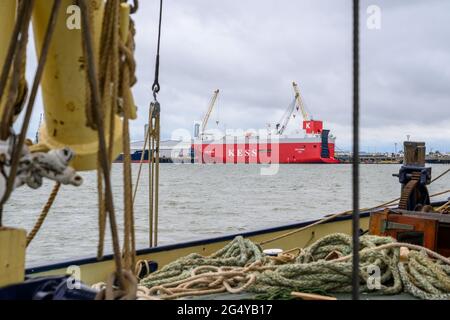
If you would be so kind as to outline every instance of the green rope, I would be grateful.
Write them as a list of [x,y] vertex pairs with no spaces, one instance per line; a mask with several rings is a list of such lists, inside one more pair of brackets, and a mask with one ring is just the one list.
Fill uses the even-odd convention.
[[141,284],[149,288],[160,285],[190,278],[192,270],[200,266],[215,266],[219,267],[224,266],[229,266],[242,267],[249,263],[257,261],[265,261],[268,259],[263,256],[262,250],[255,244],[249,240],[239,236],[237,237],[223,248],[208,257],[204,257],[198,254],[194,253],[179,259],[165,266],[161,270],[151,274],[148,277],[141,280]]
[[[199,266],[234,267],[242,267],[256,261],[272,267],[256,273],[256,282],[248,288],[248,292],[255,293],[257,299],[289,299],[292,291],[311,293],[318,293],[324,295],[335,293],[350,293],[352,288],[352,259],[334,259],[350,255],[352,251],[352,238],[345,234],[336,233],[322,238],[301,251],[294,263],[276,265],[262,253],[262,249],[249,240],[241,237],[237,237],[223,248],[208,257],[204,257],[198,254],[190,254],[171,263],[142,280],[140,284],[149,288],[160,285],[168,284],[189,278],[192,271]],[[441,261],[435,261],[428,257],[426,253],[413,250],[409,252],[408,261],[400,262],[400,246],[389,246],[377,249],[377,247],[395,242],[394,238],[365,235],[360,237],[360,292],[368,292],[378,295],[391,295],[406,292],[422,299],[450,299],[450,266],[445,264]],[[379,270],[379,286],[373,285],[374,275],[373,270]]]

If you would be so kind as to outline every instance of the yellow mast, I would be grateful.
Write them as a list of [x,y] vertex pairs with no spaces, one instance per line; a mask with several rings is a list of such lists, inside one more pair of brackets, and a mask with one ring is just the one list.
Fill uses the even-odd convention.
[[[70,166],[78,170],[92,170],[97,168],[99,147],[99,134],[88,125],[87,108],[91,102],[85,55],[83,45],[81,25],[82,13],[73,0],[60,0],[63,10],[59,11],[41,81],[45,123],[40,130],[40,144],[30,147],[31,151],[69,148],[77,154]],[[0,287],[24,281],[26,230],[0,227]],[[0,70],[2,69],[9,49],[17,14],[17,0],[0,0]],[[53,11],[53,1],[43,0],[35,0],[32,13],[34,37],[37,54],[39,57],[47,33],[50,17]],[[112,139],[113,159],[122,151],[123,124],[121,118],[112,109],[112,103],[108,103],[108,94],[104,95],[104,108],[99,115],[104,118],[105,140],[109,142],[110,118],[115,127]],[[94,51],[93,55],[99,71],[100,53],[100,42],[106,3],[102,0],[90,0],[82,3],[89,3]],[[128,30],[129,8],[123,3],[120,8],[122,42],[128,37]],[[134,101],[130,90],[122,88],[122,99],[131,105],[129,118],[135,119]],[[0,100],[0,114],[3,114],[5,100],[2,93]],[[108,208],[111,222],[114,211]],[[118,256],[120,260],[120,249]]]
[[[44,114],[45,122],[40,131],[40,146],[49,149],[54,149],[64,147],[69,147],[77,154],[72,165],[77,171],[97,169],[98,133],[86,125],[87,119],[85,106],[88,102],[88,88],[86,70],[82,45],[82,39],[81,28],[76,27],[77,9],[71,0],[62,0],[62,8],[67,9],[62,11],[58,20],[41,83],[44,108]],[[33,25],[37,52],[41,48],[52,6],[52,2],[47,0],[37,0],[33,13]],[[101,0],[92,0],[91,5],[93,16],[93,35],[96,52],[96,61],[99,62],[100,37],[105,3]],[[113,157],[117,156],[122,151],[122,122],[119,116],[115,115],[115,125]],[[105,129],[106,141],[109,141],[109,121],[105,121]],[[105,119],[109,119],[111,110],[105,110]]]

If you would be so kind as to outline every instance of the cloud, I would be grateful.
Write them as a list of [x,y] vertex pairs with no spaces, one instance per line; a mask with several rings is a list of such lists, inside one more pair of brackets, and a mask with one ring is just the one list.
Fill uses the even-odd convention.
[[[191,130],[193,122],[202,118],[213,90],[221,89],[218,112],[213,115],[210,126],[214,126],[217,118],[229,128],[263,128],[268,123],[276,123],[294,96],[290,82],[297,81],[311,113],[336,135],[338,147],[345,149],[351,146],[352,61],[351,34],[351,2],[330,0],[313,1],[287,0],[279,2],[265,0],[229,1],[192,0],[188,1],[165,1],[161,51],[161,70],[160,74],[163,136],[170,137],[172,131],[181,128]],[[362,145],[383,149],[389,149],[410,135],[450,152],[450,54],[448,14],[450,6],[448,1],[374,1],[361,2],[362,31],[361,36],[361,79]],[[141,7],[135,17],[137,28],[137,43],[138,83],[133,89],[139,109],[139,119],[132,123],[132,139],[142,139],[151,96],[151,85],[153,81],[157,29],[158,1],[141,1]],[[369,30],[365,27],[367,6],[375,4],[381,8],[381,30]],[[35,130],[39,115],[37,110],[30,130]]]

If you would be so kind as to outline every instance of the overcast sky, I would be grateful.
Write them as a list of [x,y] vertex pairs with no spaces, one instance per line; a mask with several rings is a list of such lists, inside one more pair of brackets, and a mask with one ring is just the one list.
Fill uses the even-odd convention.
[[[218,119],[220,128],[263,129],[267,123],[276,124],[293,98],[292,81],[298,82],[309,111],[315,119],[323,120],[325,125],[337,138],[337,147],[342,150],[351,149],[351,104],[352,98],[351,75],[351,0],[285,0],[281,1],[255,0],[165,0],[161,48],[160,95],[163,137],[170,138],[172,132],[178,128],[192,129],[193,122],[202,119],[213,91],[218,88],[222,91],[215,111],[208,127],[214,128]],[[412,140],[427,141],[428,149],[450,151],[450,25],[449,21],[450,1],[416,0],[376,1],[362,1],[361,67],[362,151],[393,151],[395,142],[400,144],[409,133]],[[139,119],[132,123],[132,140],[142,140],[150,100],[154,71],[158,8],[158,0],[143,0],[135,18],[137,25],[137,42],[138,84],[134,87],[135,99],[139,107]],[[368,5],[378,5],[381,10],[381,29],[369,30],[366,26]],[[39,102],[30,131],[36,130],[40,112]]]

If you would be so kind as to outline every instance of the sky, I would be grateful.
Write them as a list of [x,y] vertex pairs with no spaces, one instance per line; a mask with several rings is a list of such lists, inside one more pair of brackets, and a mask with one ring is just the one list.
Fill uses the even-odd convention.
[[[193,123],[202,119],[214,90],[221,89],[217,105],[209,123],[209,128],[232,129],[259,129],[278,122],[293,98],[292,81],[296,81],[310,113],[315,120],[324,120],[324,125],[336,138],[337,150],[351,150],[352,68],[352,37],[351,0],[286,0],[280,1],[258,0],[193,0],[185,1],[165,0],[162,27],[160,77],[161,91],[158,98],[161,104],[162,135],[164,139],[177,137],[178,128],[192,131]],[[393,152],[397,142],[397,150],[409,134],[411,140],[426,141],[428,150],[450,152],[450,46],[449,1],[427,0],[361,1],[361,150],[369,152]],[[133,89],[138,110],[138,119],[131,124],[132,140],[142,140],[149,104],[152,99],[151,86],[153,82],[159,0],[143,0],[135,18],[137,31],[137,48],[136,53],[138,82]],[[42,107],[40,100],[36,107],[30,129],[31,134],[36,131]],[[296,119],[289,127],[301,126],[300,117]],[[30,79],[35,66],[32,62],[28,69]],[[373,4],[380,14],[374,15]]]

